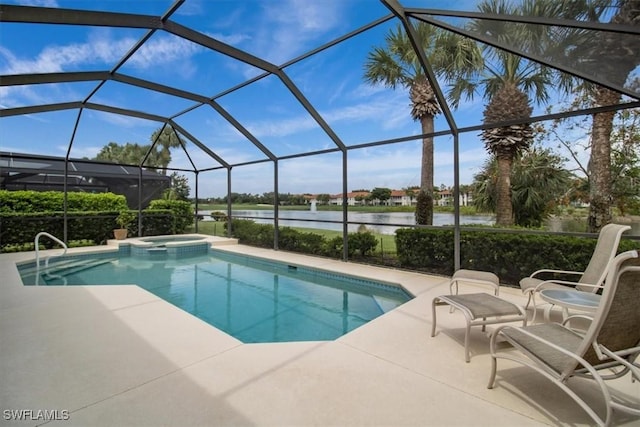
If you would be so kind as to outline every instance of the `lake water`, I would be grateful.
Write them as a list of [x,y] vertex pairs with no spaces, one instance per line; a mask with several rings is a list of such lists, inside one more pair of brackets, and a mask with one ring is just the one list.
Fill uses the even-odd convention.
[[[359,225],[364,223],[369,230],[381,234],[394,234],[396,229],[409,225],[415,225],[415,217],[413,212],[388,212],[384,213],[348,212],[348,221],[355,223],[348,225],[350,233],[357,231]],[[341,211],[297,211],[279,210],[279,225],[284,226],[323,229],[341,231],[343,214]],[[235,217],[247,217],[257,223],[264,223],[269,224],[273,223],[274,210],[233,210],[231,214]],[[491,225],[496,221],[493,215],[476,215],[470,216],[460,215],[460,221],[461,225],[478,224]],[[438,226],[445,225],[454,225],[454,215],[450,213],[434,213],[433,224]],[[210,220],[211,211],[199,211],[199,214],[204,216],[205,220]],[[385,225],[369,225],[369,223],[383,224]]]

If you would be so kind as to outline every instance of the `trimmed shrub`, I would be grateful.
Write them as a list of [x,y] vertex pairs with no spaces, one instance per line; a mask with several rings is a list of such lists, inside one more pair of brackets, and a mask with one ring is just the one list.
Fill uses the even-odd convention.
[[[33,248],[33,240],[39,232],[46,231],[59,238],[64,237],[64,193],[53,191],[40,192],[34,191],[12,191],[0,190],[0,248],[2,252],[16,251],[22,248]],[[116,219],[121,212],[130,213],[135,219],[127,225],[129,236],[138,236],[138,211],[128,209],[125,196],[109,193],[100,193],[68,192],[67,197],[67,241],[75,240],[102,244],[113,237],[113,229],[117,228]],[[190,204],[184,201],[156,200],[151,202],[151,206],[142,212],[143,236],[183,233],[194,221]],[[54,243],[49,239],[42,239],[43,248],[53,247]]]
[[[541,268],[557,269],[575,271],[583,271],[591,258],[598,236],[587,237],[514,233],[498,233],[479,230],[461,231],[461,268],[494,272],[504,284],[517,285],[520,279]],[[453,231],[449,229],[398,229],[396,233],[396,242],[399,261],[402,267],[431,272],[446,275],[452,275],[454,267],[453,256]],[[640,242],[622,239],[619,248],[620,252],[640,247]]]
[[[45,212],[59,212],[64,210],[64,193],[55,191],[14,191],[0,190],[0,212],[38,213]],[[128,209],[125,196],[109,193],[101,193],[67,192],[67,212],[108,211],[118,211]]]
[[353,253],[358,252],[362,256],[366,256],[371,255],[377,246],[378,245],[378,241],[374,235],[370,232],[366,231],[367,232],[348,233],[348,243],[349,251],[350,253],[353,249]]
[[279,230],[279,238],[278,245],[280,249],[294,251],[309,254],[321,255],[325,253],[325,238],[321,235],[310,232],[300,232],[289,227],[281,227]]
[[173,233],[169,234],[183,234],[189,226],[193,225],[194,221],[194,214],[190,203],[186,201],[158,199],[150,201],[149,210],[171,210],[174,215],[174,224]]
[[[232,222],[232,235],[239,240],[239,243],[269,248],[269,247],[273,247],[274,233],[274,228],[272,225],[264,224],[258,224],[250,220],[234,219]],[[227,227],[228,221],[225,224],[225,230]]]
[[[342,237],[336,237],[327,241],[325,237],[319,234],[301,232],[289,227],[280,227],[278,245],[279,249],[309,254],[336,257],[342,257],[343,241]],[[237,219],[232,221],[232,235],[238,239],[239,243],[263,247],[273,247],[274,227],[269,224],[258,224],[250,220]],[[348,237],[349,247],[349,256],[355,255],[357,251],[364,256],[368,255],[376,248],[378,241],[371,232],[349,233]]]

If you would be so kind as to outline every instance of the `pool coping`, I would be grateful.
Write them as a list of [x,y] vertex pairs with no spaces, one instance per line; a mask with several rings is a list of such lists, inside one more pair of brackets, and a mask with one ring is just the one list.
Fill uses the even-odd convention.
[[[217,246],[233,244],[237,244],[238,243],[237,239],[229,238],[224,238],[202,234],[194,233],[190,234],[176,235],[182,239],[193,238],[190,240],[182,240],[164,243],[166,247],[180,247],[192,245],[195,243],[200,244],[206,243],[212,246],[216,245]],[[153,246],[153,241],[158,240],[165,239],[170,236],[149,236],[147,237],[134,237],[123,240],[109,240],[108,244],[126,245],[130,245],[144,248]]]
[[[499,363],[498,386],[493,390],[486,390],[489,362],[486,336],[477,330],[471,336],[471,363],[464,363],[462,345],[465,325],[458,312],[438,317],[438,335],[429,338],[431,298],[448,291],[448,278],[239,245],[227,245],[222,250],[400,283],[417,297],[334,341],[263,344],[244,344],[136,286],[22,287],[15,262],[35,257],[33,253],[0,254],[1,290],[3,297],[0,301],[1,409],[46,409],[69,410],[69,420],[53,421],[61,425],[480,425],[591,425],[590,419],[551,385],[509,361]],[[525,301],[518,290],[501,287],[501,297],[517,303]],[[618,387],[629,394],[640,390],[640,385],[623,383]],[[8,425],[32,425],[37,423],[2,420]],[[105,247],[75,250],[71,252],[101,251]],[[632,425],[634,420],[620,418],[618,423]]]

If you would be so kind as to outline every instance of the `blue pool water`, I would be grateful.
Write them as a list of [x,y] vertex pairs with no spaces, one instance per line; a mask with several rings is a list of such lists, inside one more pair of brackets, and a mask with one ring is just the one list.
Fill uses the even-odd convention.
[[[411,299],[402,289],[389,285],[312,269],[224,253],[212,249],[208,254],[175,259],[158,260],[128,256],[115,256],[111,258],[88,258],[69,257],[51,264],[48,270],[41,268],[37,281],[39,285],[86,285],[135,284],[246,343],[324,340],[333,340]],[[24,285],[36,285],[35,269],[33,264],[20,267]]]

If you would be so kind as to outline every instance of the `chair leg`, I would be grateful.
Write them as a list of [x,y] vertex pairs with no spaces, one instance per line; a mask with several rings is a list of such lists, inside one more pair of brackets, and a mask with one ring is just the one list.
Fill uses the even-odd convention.
[[465,349],[465,362],[468,363],[470,362],[469,349],[469,338],[471,325],[468,319],[467,320],[465,335],[465,341],[464,345]]
[[528,291],[528,299],[526,304],[524,308],[525,310],[528,309],[530,303],[532,299],[533,292],[532,291]]
[[[451,281],[449,285],[451,295],[454,295],[454,291],[453,290],[455,286],[455,295],[457,295],[459,290],[458,285],[458,281],[459,280],[455,279]],[[455,307],[451,306],[450,305],[449,312],[452,313],[455,311]]]
[[498,331],[494,331],[494,335],[491,337],[490,342],[491,367],[489,382],[487,386],[488,389],[493,389],[495,382],[496,375],[497,371],[497,359],[495,355],[495,344],[497,337]]
[[553,304],[549,304],[545,307],[544,312],[544,319],[545,323],[549,323],[550,321],[551,310],[552,310],[554,306]]
[[492,355],[491,358],[491,371],[488,385],[487,386],[488,389],[493,389],[494,387],[497,370],[497,359],[496,357]]
[[432,302],[432,326],[431,337],[433,337],[435,336],[436,324],[436,299],[438,298],[434,298]]
[[[534,292],[530,292],[529,299],[533,304],[533,314],[532,318],[530,322],[532,324],[534,324],[537,316],[537,305],[535,299],[535,294]],[[528,301],[527,306],[529,303]],[[526,306],[525,309],[526,311]]]

